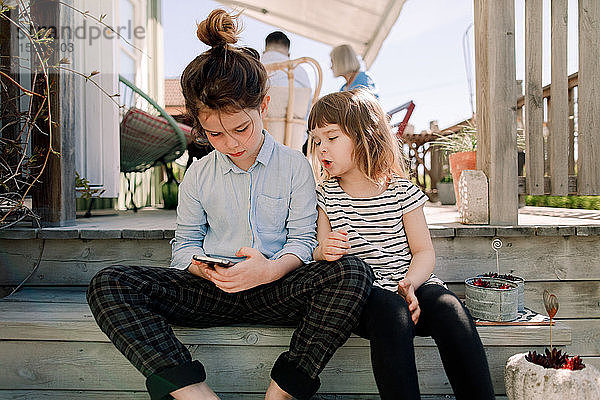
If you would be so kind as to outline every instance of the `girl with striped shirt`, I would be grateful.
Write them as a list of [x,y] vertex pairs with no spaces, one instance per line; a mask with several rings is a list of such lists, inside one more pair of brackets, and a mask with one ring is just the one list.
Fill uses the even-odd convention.
[[423,210],[427,198],[408,178],[400,145],[392,132],[386,115],[374,96],[364,89],[328,94],[320,99],[311,110],[308,123],[313,140],[314,165],[321,166],[322,181],[317,190],[318,217],[317,224],[318,245],[313,254],[315,260],[336,260],[347,254],[358,256],[372,266],[375,277],[374,285],[355,333],[370,340],[374,376],[382,399],[420,399],[413,343],[414,336],[432,336],[438,347],[444,367],[457,399],[494,399],[494,394],[484,349],[470,314],[457,297],[433,274],[435,254]]

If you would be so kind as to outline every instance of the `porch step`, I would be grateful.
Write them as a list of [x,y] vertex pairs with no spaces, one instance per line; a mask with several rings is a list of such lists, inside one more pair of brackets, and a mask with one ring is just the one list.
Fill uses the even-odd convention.
[[[7,400],[63,400],[67,399],[90,400],[150,400],[147,392],[122,392],[111,391],[107,392],[99,391],[68,391],[16,390],[12,391],[0,390],[0,399]],[[320,395],[314,399],[323,400],[380,400],[379,395],[359,395],[355,394],[345,395]],[[227,394],[219,393],[220,400],[264,400],[264,394],[253,394],[239,393]],[[453,400],[456,398],[451,395],[426,395],[421,397],[422,400]],[[506,396],[496,396],[496,400],[507,400]]]
[[[33,393],[32,398],[41,398],[47,394],[71,393],[82,391],[89,398],[107,398],[104,394],[116,396],[110,398],[144,398],[144,379],[113,346],[97,326],[85,301],[85,287],[73,288],[25,288],[13,295],[0,301],[0,364],[8,367],[0,369],[0,398],[17,398],[19,393]],[[259,398],[265,387],[273,361],[289,344],[292,328],[261,326],[232,326],[203,329],[174,327],[175,334],[191,350],[193,357],[205,363],[208,373],[208,383],[225,398],[248,399]],[[335,355],[321,376],[322,382],[321,392],[340,400],[376,398],[377,390],[372,376],[368,341],[353,335]],[[479,326],[478,330],[487,352],[496,393],[504,395],[503,374],[504,363],[512,354],[533,350],[541,351],[549,342],[549,327],[533,326]],[[429,338],[415,338],[416,355],[422,393],[436,400],[452,392],[434,342]],[[553,329],[553,343],[557,346],[571,345],[571,328],[559,321]],[[95,392],[104,393],[98,397],[91,396]]]

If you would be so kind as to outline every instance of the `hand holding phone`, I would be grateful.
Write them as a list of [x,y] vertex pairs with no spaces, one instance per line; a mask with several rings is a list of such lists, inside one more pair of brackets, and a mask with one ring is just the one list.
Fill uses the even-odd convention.
[[232,266],[236,264],[235,263],[229,260],[224,259],[220,258],[200,255],[194,255],[193,260],[204,263],[208,265],[212,268],[216,265],[221,266],[219,267],[227,268]]

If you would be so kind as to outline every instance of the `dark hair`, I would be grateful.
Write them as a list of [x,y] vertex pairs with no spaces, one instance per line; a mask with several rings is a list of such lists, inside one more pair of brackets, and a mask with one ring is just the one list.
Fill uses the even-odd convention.
[[289,50],[290,46],[290,41],[289,39],[283,32],[279,31],[274,31],[267,36],[265,40],[265,46],[268,47],[272,45],[282,46]]
[[186,112],[193,122],[193,127],[196,133],[203,132],[199,119],[199,113],[211,110],[222,112],[233,112],[245,109],[258,109],[266,94],[268,75],[261,62],[259,53],[252,48],[232,46],[237,42],[239,31],[237,20],[240,14],[232,15],[221,9],[217,9],[212,11],[206,19],[198,24],[197,35],[200,40],[212,48],[197,56],[185,69],[181,78],[181,85],[186,107]]

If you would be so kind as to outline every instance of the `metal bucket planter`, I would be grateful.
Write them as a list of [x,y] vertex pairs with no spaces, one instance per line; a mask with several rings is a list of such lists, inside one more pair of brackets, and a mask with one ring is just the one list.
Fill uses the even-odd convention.
[[[518,316],[518,285],[512,281],[496,278],[489,278],[473,277],[465,280],[466,306],[474,318],[499,322],[515,320]],[[478,279],[484,279],[493,286],[498,286],[505,285],[510,287],[506,289],[501,289],[493,287],[489,288],[474,285],[473,282]]]
[[525,282],[523,278],[515,276],[515,279],[511,281],[515,283],[516,283],[518,287],[518,311],[520,312],[524,311],[524,284]]
[[[499,278],[503,279],[517,284],[518,288],[518,311],[520,312],[524,311],[524,285],[525,281],[522,277],[516,276],[511,275],[511,278],[507,278],[506,275]],[[487,279],[494,276],[490,276],[491,272],[487,274],[481,274],[477,276],[479,277]]]
[[438,195],[438,199],[442,205],[452,205],[456,204],[456,202],[453,183],[449,182],[439,182],[437,185]]

